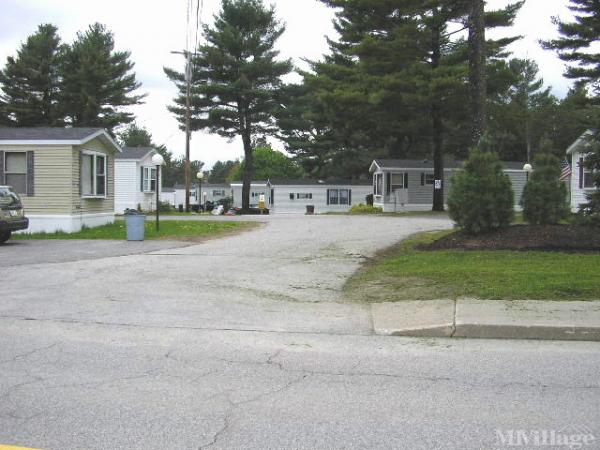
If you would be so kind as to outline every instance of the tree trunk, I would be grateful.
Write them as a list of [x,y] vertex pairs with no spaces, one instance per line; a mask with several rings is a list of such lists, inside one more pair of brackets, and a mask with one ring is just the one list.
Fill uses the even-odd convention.
[[485,26],[484,16],[485,10],[485,0],[471,0],[471,8],[469,16],[469,33],[468,37],[469,47],[469,78],[472,121],[472,145],[476,147],[479,146],[480,142],[486,131],[486,112],[487,90],[486,65],[486,49]]
[[250,132],[247,125],[242,134],[242,139],[244,147],[244,166],[243,175],[242,198],[242,211],[248,213],[250,206],[250,198],[251,184],[254,173],[253,156],[253,152]]
[[[433,211],[444,211],[444,183],[443,185],[444,173],[443,142],[443,124],[441,114],[441,106],[438,92],[433,92],[431,104],[431,119],[433,154],[434,176],[434,180],[441,180],[442,184],[438,190],[434,184],[433,197]],[[432,43],[432,52],[431,65],[433,72],[439,67],[441,56],[441,43],[440,45],[441,33],[440,28],[433,28]]]

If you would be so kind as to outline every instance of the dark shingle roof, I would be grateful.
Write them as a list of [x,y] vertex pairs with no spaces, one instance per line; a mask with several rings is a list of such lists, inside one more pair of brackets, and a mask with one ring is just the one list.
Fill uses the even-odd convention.
[[[303,186],[308,185],[312,186],[316,185],[331,186],[344,186],[348,185],[359,186],[369,186],[373,183],[369,180],[355,180],[333,179],[324,179],[320,180],[314,179],[271,179],[270,182],[273,186]],[[256,180],[251,182],[254,184],[266,184],[268,180]],[[242,181],[237,181],[232,184],[242,185]]]
[[134,159],[138,160],[143,158],[149,154],[149,153],[154,151],[154,149],[150,147],[123,147],[120,154],[116,155],[116,159]]
[[84,139],[95,133],[104,130],[100,128],[75,128],[47,127],[37,127],[33,128],[0,128],[0,140],[80,140]]
[[[375,161],[378,166],[383,169],[429,169],[433,170],[433,161],[429,160],[394,159],[376,159]],[[502,163],[506,169],[518,170],[522,170],[524,162],[504,161]],[[447,169],[463,168],[464,161],[449,160],[444,162],[444,167]]]

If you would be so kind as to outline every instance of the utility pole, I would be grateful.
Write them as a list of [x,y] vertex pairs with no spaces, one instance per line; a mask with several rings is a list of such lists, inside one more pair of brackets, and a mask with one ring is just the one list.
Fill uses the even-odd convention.
[[190,211],[190,195],[191,181],[190,168],[191,170],[190,155],[191,127],[191,89],[192,73],[191,54],[188,50],[183,52],[177,51],[173,51],[170,53],[184,55],[186,59],[185,72],[186,91],[185,132],[186,139],[185,156],[185,166],[184,170],[185,174],[185,211],[189,213]]

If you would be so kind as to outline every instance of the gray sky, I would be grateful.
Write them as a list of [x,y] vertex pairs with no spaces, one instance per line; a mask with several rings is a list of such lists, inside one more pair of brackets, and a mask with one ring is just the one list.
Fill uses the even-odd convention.
[[[104,0],[100,3],[83,0],[2,0],[2,13],[0,17],[0,63],[4,66],[7,56],[14,55],[19,45],[41,22],[55,23],[64,42],[72,42],[77,31],[96,21],[103,23],[114,33],[117,48],[131,51],[137,77],[142,83],[141,91],[148,94],[145,104],[131,108],[138,118],[137,122],[149,130],[158,144],[164,143],[176,154],[183,154],[185,139],[166,107],[177,92],[162,71],[163,66],[182,67],[183,59],[169,52],[185,47],[187,0]],[[564,0],[527,0],[521,11],[514,28],[499,33],[524,35],[523,39],[511,47],[515,56],[531,58],[539,64],[542,75],[547,85],[551,85],[556,96],[564,96],[570,83],[562,77],[564,66],[552,52],[542,50],[537,41],[556,36],[556,28],[551,22],[551,16],[559,15],[563,19],[571,17]],[[333,11],[325,7],[317,0],[270,0],[276,7],[279,18],[286,23],[287,28],[279,43],[282,57],[292,58],[298,66],[304,67],[301,58],[318,59],[327,51],[325,35],[334,36],[332,24]],[[236,140],[230,142],[218,136],[195,132],[192,139],[192,158],[204,160],[210,167],[216,160],[235,159],[243,155],[241,143]],[[220,0],[205,0],[203,20],[209,22],[220,7]],[[489,0],[489,9],[507,5],[507,0]]]

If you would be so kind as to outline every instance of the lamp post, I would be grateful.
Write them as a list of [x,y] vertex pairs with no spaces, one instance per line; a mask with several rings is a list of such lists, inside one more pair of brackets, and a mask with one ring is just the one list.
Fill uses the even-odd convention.
[[203,172],[199,171],[198,173],[197,171],[196,177],[198,180],[198,195],[197,193],[198,199],[198,212],[200,213],[201,204],[202,196],[202,183],[204,176]]
[[523,167],[523,171],[525,171],[526,175],[526,181],[529,181],[529,176],[530,174],[533,170],[532,166],[530,163],[526,163]]
[[161,154],[156,153],[152,158],[152,162],[156,167],[156,187],[155,185],[156,193],[156,231],[159,232],[159,203],[160,181],[160,168],[164,163],[164,159]]

